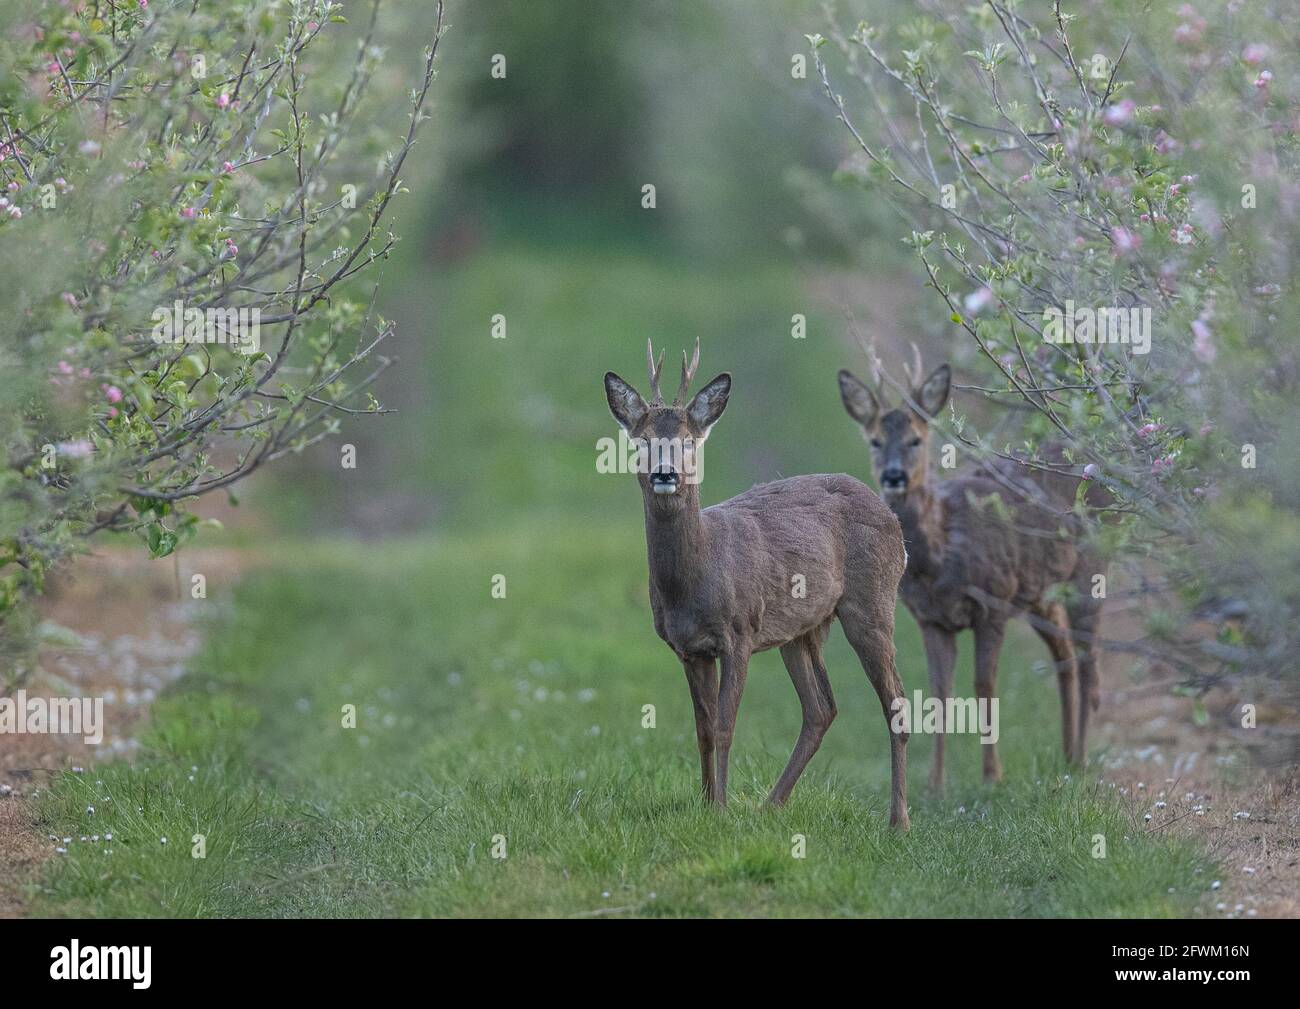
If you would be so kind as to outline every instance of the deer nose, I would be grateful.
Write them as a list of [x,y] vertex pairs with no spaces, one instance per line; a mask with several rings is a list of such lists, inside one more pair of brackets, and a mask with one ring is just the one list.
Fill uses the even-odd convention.
[[652,491],[657,494],[674,493],[677,488],[679,477],[675,471],[661,469],[651,473],[649,479]]
[[905,488],[908,480],[907,475],[903,469],[897,467],[885,469],[881,474],[880,478],[882,487],[886,488],[895,489]]

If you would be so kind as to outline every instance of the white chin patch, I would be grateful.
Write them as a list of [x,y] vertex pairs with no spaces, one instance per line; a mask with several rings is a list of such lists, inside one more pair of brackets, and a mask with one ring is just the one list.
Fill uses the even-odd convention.
[[674,494],[678,486],[675,484],[654,483],[652,487],[655,494]]

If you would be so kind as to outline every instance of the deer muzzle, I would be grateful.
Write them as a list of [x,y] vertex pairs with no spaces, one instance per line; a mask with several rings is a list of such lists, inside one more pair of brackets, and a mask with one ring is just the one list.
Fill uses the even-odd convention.
[[671,470],[656,470],[650,474],[649,479],[652,491],[657,494],[672,494],[677,492],[680,479],[679,474]]

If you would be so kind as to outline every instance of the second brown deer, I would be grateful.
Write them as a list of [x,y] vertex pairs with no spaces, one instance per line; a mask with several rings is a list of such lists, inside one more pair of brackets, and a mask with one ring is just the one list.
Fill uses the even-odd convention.
[[[935,482],[929,463],[929,421],[940,412],[950,396],[951,371],[946,363],[925,376],[915,347],[908,403],[885,411],[875,391],[847,370],[839,371],[840,396],[847,411],[864,429],[882,496],[902,525],[909,560],[900,588],[903,601],[919,625],[926,654],[931,695],[944,700],[952,696],[957,633],[970,629],[975,637],[975,698],[988,702],[996,696],[996,675],[1006,622],[1011,615],[1025,614],[1048,648],[1055,663],[1061,705],[1063,750],[1068,761],[1085,759],[1089,713],[1100,704],[1096,641],[1102,601],[1094,596],[1094,577],[1106,573],[1102,561],[1084,545],[1082,523],[1072,511],[1079,479],[1058,467],[1034,468],[1002,459],[966,475]],[[936,735],[930,784],[941,790],[944,776],[944,735]],[[999,780],[1001,768],[995,744],[982,745],[984,780]],[[1068,585],[1064,601],[1051,590]]]
[[[821,650],[831,624],[837,617],[879,698],[887,727],[904,693],[896,670],[893,637],[895,597],[905,564],[901,529],[893,514],[868,486],[845,474],[799,476],[757,486],[720,504],[701,509],[698,479],[701,447],[728,403],[731,375],[719,374],[687,402],[686,395],[698,364],[698,342],[690,365],[683,353],[681,382],[672,404],[665,404],[659,387],[662,365],[648,345],[650,402],[613,372],[606,373],[604,383],[609,408],[646,463],[637,467],[643,499],[649,570],[649,593],[656,631],[682,662],[693,700],[704,796],[719,805],[726,804],[729,754],[751,654],[778,647],[802,705],[802,726],[790,759],[768,798],[774,806],[785,802],[837,713]],[[906,731],[891,731],[890,824],[907,829]]]

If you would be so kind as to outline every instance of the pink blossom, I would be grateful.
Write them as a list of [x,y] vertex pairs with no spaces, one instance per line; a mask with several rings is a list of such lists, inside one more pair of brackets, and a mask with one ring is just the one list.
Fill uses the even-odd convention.
[[1141,240],[1139,235],[1123,227],[1112,228],[1111,237],[1114,251],[1116,255],[1125,256],[1133,252],[1141,246]]
[[1152,463],[1151,470],[1152,474],[1158,477],[1171,472],[1175,461],[1175,455],[1170,455],[1157,459]]
[[1210,328],[1202,318],[1196,318],[1191,324],[1191,328],[1194,335],[1193,352],[1197,359],[1203,363],[1211,363],[1215,360],[1217,353]]
[[142,10],[147,9],[148,5],[148,0],[138,0],[138,5]]
[[1147,423],[1137,430],[1137,436],[1144,439],[1163,429],[1163,425],[1151,423]]
[[61,296],[62,300],[70,307],[75,309],[79,306],[75,295],[71,292],[63,292]]
[[1137,107],[1135,102],[1130,99],[1126,99],[1116,104],[1108,106],[1103,113],[1102,119],[1106,125],[1115,126],[1126,124],[1132,119]]
[[984,286],[968,294],[963,303],[966,311],[972,314],[977,314],[993,303],[996,299],[993,291],[989,287]]
[[117,417],[119,413],[118,409],[114,406],[110,406],[107,410],[107,416],[111,419]]
[[1273,78],[1272,72],[1264,69],[1253,83],[1253,86],[1258,89],[1262,89],[1266,87]]
[[1243,49],[1241,58],[1246,64],[1255,65],[1263,61],[1269,55],[1269,46],[1259,43],[1253,43],[1248,45]]
[[101,389],[104,393],[107,400],[111,403],[116,403],[121,402],[123,395],[120,389],[114,385],[102,384]]
[[73,367],[65,360],[60,360],[56,367],[60,374],[67,375],[72,375],[74,371]]
[[13,219],[20,219],[22,216],[22,210],[17,206],[15,205],[8,208],[8,215]]
[[17,191],[20,188],[18,183],[15,181],[10,181],[6,187],[8,191],[13,192]]
[[1091,480],[1095,479],[1100,475],[1100,471],[1097,465],[1093,463],[1088,463],[1084,468],[1082,474],[1084,480]]
[[180,216],[185,219],[194,219],[197,215],[197,210],[193,207],[185,207],[180,212]]
[[222,163],[222,172],[225,174],[233,174],[236,170],[235,166],[231,161],[227,160]]
[[230,96],[225,93],[221,93],[217,98],[215,102],[218,108],[223,109],[227,108],[230,104]]

